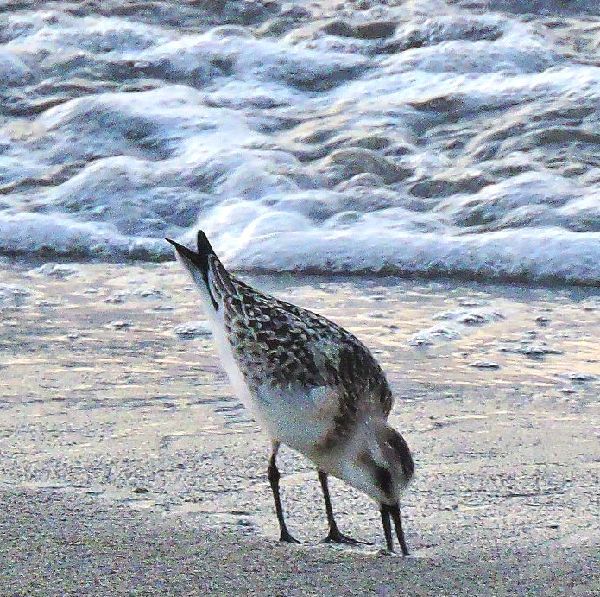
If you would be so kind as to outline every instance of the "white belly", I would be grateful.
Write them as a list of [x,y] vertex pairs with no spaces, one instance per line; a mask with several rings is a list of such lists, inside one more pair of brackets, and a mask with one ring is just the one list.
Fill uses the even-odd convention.
[[213,333],[213,338],[222,366],[226,373],[236,396],[248,410],[256,414],[255,404],[252,396],[241,370],[236,361],[229,341],[225,334],[224,326],[222,322],[215,319],[210,322]]
[[338,400],[329,388],[317,388],[301,391],[296,388],[275,388],[266,382],[256,391],[251,391],[234,356],[220,313],[209,312],[208,320],[213,333],[213,338],[223,368],[227,374],[236,396],[255,417],[265,432],[273,439],[279,441],[304,454],[310,453],[315,445],[322,440],[334,423],[333,419],[338,409]]
[[306,391],[301,391],[296,388],[274,388],[266,384],[258,390],[254,400],[257,411],[266,431],[275,439],[307,455],[313,452],[315,446],[321,442],[334,424],[334,416],[338,408],[331,409],[332,404],[328,400],[329,392],[321,388],[316,388]]

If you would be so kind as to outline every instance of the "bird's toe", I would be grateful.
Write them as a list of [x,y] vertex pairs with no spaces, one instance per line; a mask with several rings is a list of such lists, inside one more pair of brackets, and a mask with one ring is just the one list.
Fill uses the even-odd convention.
[[358,545],[363,543],[338,531],[339,532],[330,532],[328,536],[321,542],[325,543],[333,543],[353,545]]
[[301,542],[294,538],[291,534],[287,533],[282,533],[280,537],[280,542],[285,543],[298,544],[302,543]]

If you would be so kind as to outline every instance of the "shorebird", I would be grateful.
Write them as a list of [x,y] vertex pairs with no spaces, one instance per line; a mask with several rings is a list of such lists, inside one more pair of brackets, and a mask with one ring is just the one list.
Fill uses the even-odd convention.
[[268,478],[273,494],[282,542],[298,543],[290,533],[285,522],[279,489],[280,475],[276,462],[279,447],[283,444],[301,453],[315,464],[324,496],[329,533],[324,541],[355,544],[359,542],[341,533],[334,517],[327,477],[333,475],[374,499],[379,506],[387,550],[393,552],[392,520],[403,555],[407,555],[408,551],[402,527],[399,497],[415,472],[413,460],[405,439],[386,422],[394,401],[383,371],[369,350],[354,335],[322,316],[263,293],[240,280],[225,269],[204,233],[198,231],[196,252],[170,239],[165,239],[175,247],[177,257],[198,287],[204,308],[222,364],[239,399],[254,415],[271,440],[272,448],[268,464]]

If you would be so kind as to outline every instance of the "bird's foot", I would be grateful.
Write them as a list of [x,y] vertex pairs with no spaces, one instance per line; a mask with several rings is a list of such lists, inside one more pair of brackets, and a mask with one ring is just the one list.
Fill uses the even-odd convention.
[[364,543],[345,535],[338,531],[330,531],[328,535],[322,542],[325,543],[333,543],[353,545],[358,545]]
[[280,538],[280,542],[284,543],[299,544],[301,542],[296,539],[287,531],[283,532],[282,530]]
[[408,551],[409,550],[401,549],[401,554],[399,554],[395,550],[391,550],[386,548],[383,548],[378,551],[378,555],[387,556],[396,556],[407,557],[410,555]]

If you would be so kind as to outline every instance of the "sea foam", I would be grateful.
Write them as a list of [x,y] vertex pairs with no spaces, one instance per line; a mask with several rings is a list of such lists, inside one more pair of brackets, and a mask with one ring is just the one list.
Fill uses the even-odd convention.
[[0,253],[72,258],[165,260],[173,257],[164,235],[192,242],[195,230],[203,227],[229,266],[240,270],[330,272],[370,272],[600,284],[600,67],[600,49],[595,2],[510,3],[417,0],[409,3],[319,3],[237,2],[192,4],[91,2],[84,5],[24,2],[0,15]]

